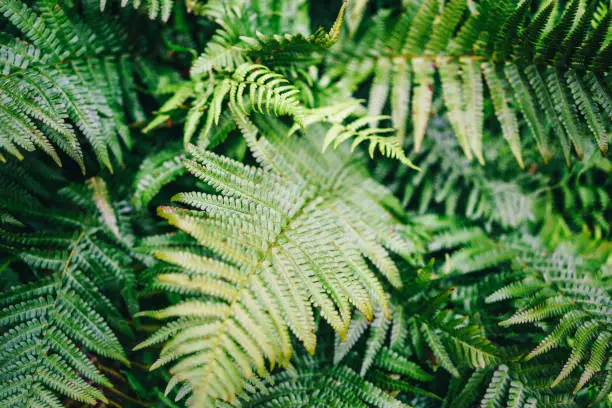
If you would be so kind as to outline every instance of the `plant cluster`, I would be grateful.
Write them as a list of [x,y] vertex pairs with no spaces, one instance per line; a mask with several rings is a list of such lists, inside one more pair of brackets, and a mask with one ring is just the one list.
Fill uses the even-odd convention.
[[0,0],[0,408],[119,407],[382,407],[447,408],[612,407],[612,163],[607,157],[612,121],[612,3],[608,0],[353,0],[332,2],[293,0]]

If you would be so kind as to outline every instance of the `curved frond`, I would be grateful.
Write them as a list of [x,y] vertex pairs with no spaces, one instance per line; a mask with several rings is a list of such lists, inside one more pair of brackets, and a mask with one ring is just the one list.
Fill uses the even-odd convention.
[[0,124],[2,128],[0,135],[0,149],[22,160],[24,151],[42,150],[61,166],[60,150],[76,161],[85,173],[82,139],[87,140],[99,162],[109,169],[113,169],[112,158],[122,163],[122,145],[131,146],[128,115],[138,122],[144,117],[138,104],[126,103],[135,101],[131,62],[122,30],[112,20],[104,18],[94,24],[80,17],[69,6],[41,1],[35,11],[19,0],[10,0],[0,4],[0,14],[5,22],[15,27],[21,36],[2,35],[0,47],[3,57],[0,61]]
[[220,261],[188,252],[156,251],[158,257],[183,268],[179,272],[158,275],[160,287],[195,297],[157,312],[146,312],[149,316],[162,319],[175,317],[199,322],[194,328],[175,331],[154,367],[173,362],[172,373],[176,380],[188,383],[192,392],[191,401],[197,406],[219,399],[232,399],[243,387],[245,380],[264,373],[266,359],[271,365],[287,363],[292,351],[289,330],[313,353],[316,341],[313,305],[319,309],[321,316],[344,338],[351,320],[351,311],[354,306],[371,320],[375,304],[388,314],[387,300],[380,283],[363,258],[368,258],[392,285],[401,285],[397,269],[384,246],[400,254],[408,254],[412,247],[395,232],[397,220],[382,204],[392,197],[383,187],[373,182],[355,160],[345,154],[320,155],[310,136],[304,139],[286,138],[287,130],[279,123],[256,121],[263,136],[256,140],[257,128],[245,118],[239,123],[253,153],[264,168],[253,168],[196,148],[189,148],[194,160],[184,161],[187,169],[222,194],[214,195],[197,192],[179,194],[173,199],[192,208],[162,207],[158,212],[172,224],[188,233],[217,256]]
[[67,397],[86,405],[107,402],[106,395],[96,386],[113,387],[91,358],[90,353],[129,364],[122,346],[113,330],[131,333],[124,321],[121,312],[108,295],[113,290],[119,292],[119,285],[129,311],[136,311],[132,265],[134,261],[129,252],[129,240],[111,203],[103,179],[92,179],[84,189],[67,189],[62,192],[66,198],[89,212],[89,218],[81,219],[73,214],[48,213],[41,209],[23,208],[14,211],[23,219],[33,222],[52,222],[53,226],[45,231],[33,233],[2,231],[1,251],[7,251],[38,275],[45,274],[49,276],[2,291],[0,315],[0,339],[3,345],[0,351],[0,376],[3,384],[10,384],[0,392],[0,406],[23,407],[61,407],[60,398]]

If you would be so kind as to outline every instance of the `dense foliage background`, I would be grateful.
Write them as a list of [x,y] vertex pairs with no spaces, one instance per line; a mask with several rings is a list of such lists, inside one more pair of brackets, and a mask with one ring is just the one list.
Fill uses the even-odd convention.
[[607,155],[612,124],[612,34],[610,0],[337,0],[0,0],[0,407],[432,407],[612,407],[612,164]]

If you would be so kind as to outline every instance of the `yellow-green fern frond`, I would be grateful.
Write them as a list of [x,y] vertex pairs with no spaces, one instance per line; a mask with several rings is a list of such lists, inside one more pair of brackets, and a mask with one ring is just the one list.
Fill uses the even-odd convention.
[[[252,152],[263,168],[249,167],[229,159],[192,147],[188,149],[194,159],[185,161],[187,170],[219,191],[218,195],[195,192],[178,194],[174,200],[191,208],[161,207],[157,213],[193,237],[213,254],[212,258],[188,250],[181,252],[163,250],[163,246],[156,251],[158,257],[181,268],[172,267],[157,278],[159,287],[188,296],[190,300],[145,315],[157,318],[178,318],[178,322],[154,336],[157,342],[168,340],[155,367],[172,362],[171,372],[177,382],[186,382],[192,393],[191,404],[198,407],[217,399],[232,399],[242,389],[245,380],[265,373],[267,360],[272,367],[278,364],[285,365],[292,353],[289,332],[293,333],[310,352],[314,352],[317,326],[313,308],[344,338],[349,325],[353,306],[371,320],[376,306],[389,315],[387,300],[381,283],[366,262],[365,257],[395,286],[401,285],[397,269],[386,248],[405,255],[411,252],[411,245],[396,232],[396,217],[386,209],[392,198],[384,187],[372,181],[356,159],[345,153],[320,154],[316,134],[300,139],[286,137],[288,130],[282,124],[264,119],[257,121],[258,128],[244,117],[240,124]],[[257,139],[257,128],[264,135]]]

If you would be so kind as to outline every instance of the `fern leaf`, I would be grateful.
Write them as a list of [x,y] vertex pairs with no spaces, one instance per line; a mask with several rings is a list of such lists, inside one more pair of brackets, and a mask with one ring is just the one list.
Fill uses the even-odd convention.
[[[83,204],[100,217],[91,216],[89,222],[81,225],[68,217],[55,217],[55,235],[6,233],[2,239],[11,251],[34,270],[40,271],[51,270],[51,277],[14,287],[3,293],[0,314],[1,338],[5,347],[0,352],[0,379],[14,386],[0,394],[0,406],[55,406],[61,395],[90,406],[108,400],[96,385],[110,387],[110,383],[88,356],[88,351],[128,364],[124,351],[111,327],[129,333],[129,329],[124,326],[118,309],[101,289],[111,287],[104,280],[124,283],[124,295],[128,295],[132,282],[127,272],[130,255],[125,253],[127,244],[109,245],[105,240],[110,236],[123,234],[124,230],[109,201],[108,193],[101,179],[94,179],[86,189],[87,195],[81,197],[79,191],[65,191],[66,197]],[[49,219],[49,212],[26,211],[28,219]],[[60,230],[66,227],[66,219],[69,227],[67,236]],[[74,227],[80,229],[75,235]]]
[[436,1],[434,0],[427,0],[423,1],[413,19],[402,50],[402,54],[413,55],[418,55],[423,51],[426,45],[427,35],[430,31],[434,22],[435,15]]
[[510,385],[510,380],[508,374],[508,367],[501,365],[494,373],[481,404],[482,408],[493,408],[501,406],[503,396]]
[[[233,108],[234,112],[247,113],[247,109],[244,102],[248,90],[248,100],[255,112],[277,115],[290,115],[300,124],[303,116],[303,109],[296,96],[299,92],[296,88],[290,85],[284,85],[289,82],[281,75],[274,73],[264,66],[258,65],[244,64],[236,69],[227,87],[222,83],[219,93],[220,97],[214,96],[217,101],[224,98],[226,93],[229,93],[229,102]],[[219,121],[220,109],[211,109],[209,115],[215,114],[215,124]],[[212,102],[217,106],[220,104]]]
[[396,58],[392,60],[391,97],[391,114],[393,126],[397,131],[400,140],[404,140],[406,132],[406,125],[409,109],[409,103],[411,94],[412,76],[411,70],[405,59],[401,58]]
[[455,376],[459,376],[459,372],[452,361],[449,355],[440,338],[427,324],[423,323],[421,327],[428,345],[429,345],[433,353],[437,359],[440,365],[448,371]]
[[583,157],[584,153],[584,149],[580,129],[577,124],[577,115],[574,110],[570,97],[564,83],[558,71],[550,67],[546,73],[546,80],[550,94],[554,102],[561,122],[564,126],[568,136],[572,142],[579,158]]
[[311,358],[301,358],[297,361],[296,368],[290,373],[283,372],[275,375],[264,383],[264,387],[241,394],[236,402],[224,405],[222,407],[256,407],[265,404],[273,404],[279,406],[295,405],[300,406],[320,406],[396,408],[405,408],[409,406],[390,395],[372,383],[362,378],[347,366],[337,366],[330,368]]
[[485,63],[483,71],[491,94],[497,117],[501,124],[503,137],[507,140],[514,155],[522,169],[524,166],[521,151],[519,129],[515,113],[510,105],[509,101],[506,96],[506,92],[505,79],[496,71],[494,66]]
[[599,149],[603,155],[607,153],[610,135],[606,132],[604,125],[599,118],[600,118],[599,108],[590,97],[582,81],[578,78],[577,73],[573,70],[569,70],[566,74],[567,82],[570,89],[580,111],[587,120],[588,128],[595,137],[596,142]]
[[433,94],[433,86],[434,66],[432,62],[426,59],[419,59],[415,58],[412,62],[412,66],[414,75],[414,94],[412,106],[412,118],[414,126],[414,148],[415,152],[419,152],[424,138],[428,123],[431,109]]
[[372,117],[369,125],[373,128],[377,126],[377,122],[376,117],[380,116],[386,103],[389,91],[391,70],[391,62],[387,59],[381,59],[376,67],[373,82],[368,99],[368,115]]
[[[565,158],[566,163],[569,163],[570,151],[570,141],[563,126],[556,119],[556,105],[540,73],[534,65],[530,65],[525,70],[527,78],[533,89],[539,104],[542,108],[545,115],[553,130],[553,133],[559,141]],[[566,126],[573,127],[573,121],[567,121],[568,125],[565,125],[565,129],[569,129]],[[581,151],[577,149],[577,153],[580,158],[581,154]]]
[[463,91],[466,116],[465,122],[467,127],[468,142],[473,153],[480,163],[484,165],[484,158],[482,148],[482,134],[483,112],[483,91],[482,77],[479,62],[469,59],[465,59],[461,61],[463,70],[464,86]]
[[157,154],[146,158],[141,164],[139,170],[134,179],[134,192],[132,200],[137,209],[141,209],[146,208],[153,198],[157,195],[164,185],[174,180],[186,172],[182,164],[183,155],[174,150],[165,150]]
[[[145,11],[149,19],[154,20],[158,18],[163,22],[167,22],[171,15],[172,10],[174,6],[174,0],[158,0],[141,2],[141,0],[121,0],[121,7],[127,7],[130,3],[134,9],[138,9]],[[100,10],[104,12],[108,0],[100,0]]]
[[467,6],[467,2],[460,0],[453,0],[445,4],[441,14],[435,18],[430,38],[427,44],[426,49],[434,54],[438,54],[446,49],[453,36],[455,28],[462,17]]
[[529,126],[529,128],[537,144],[539,150],[546,163],[552,154],[548,146],[547,135],[541,125],[541,121],[537,113],[538,112],[534,104],[535,98],[532,97],[527,81],[521,75],[518,71],[515,65],[509,63],[505,65],[505,73],[511,86],[514,91],[518,105]]
[[407,376],[418,381],[430,381],[434,378],[419,366],[411,361],[410,361],[398,354],[386,348],[382,348],[376,357],[376,366],[382,368],[391,372]]
[[[184,163],[188,169],[223,193],[221,197],[195,193],[177,195],[175,200],[206,211],[207,217],[202,218],[198,211],[166,207],[159,210],[160,214],[225,260],[240,267],[240,280],[225,283],[218,290],[186,271],[188,278],[180,278],[176,275],[161,275],[162,284],[180,285],[180,292],[212,296],[209,302],[187,301],[149,315],[159,318],[186,316],[190,319],[208,319],[200,327],[214,324],[221,328],[208,341],[178,341],[180,333],[174,336],[163,351],[156,366],[177,360],[172,373],[178,381],[187,381],[192,391],[191,403],[196,405],[219,398],[231,399],[255,373],[263,374],[263,360],[286,365],[291,352],[288,330],[292,331],[312,353],[315,343],[313,305],[320,307],[322,315],[343,338],[349,326],[351,303],[367,316],[369,304],[387,304],[379,284],[361,256],[367,257],[397,285],[397,271],[384,248],[368,237],[379,236],[380,241],[402,245],[393,234],[385,237],[373,232],[372,223],[375,218],[393,228],[392,220],[372,197],[354,197],[352,193],[327,197],[322,189],[335,174],[307,140],[287,139],[263,127],[265,138],[255,139],[256,127],[244,120],[239,124],[254,154],[271,172],[249,167],[195,148],[189,148],[195,160]],[[356,186],[371,182],[357,173],[350,173],[346,187],[353,193],[361,190]],[[160,258],[186,266],[182,259],[166,252],[157,252]],[[301,170],[306,160],[313,176],[304,180]],[[335,161],[341,172],[345,161],[339,156]],[[385,191],[372,185],[365,190]],[[231,383],[222,383],[224,378],[235,378]],[[244,226],[237,232],[236,221]],[[309,238],[312,233],[318,235],[316,240]],[[355,244],[338,246],[339,242]],[[374,219],[364,219],[367,213]],[[295,155],[292,161],[286,155]]]
[[457,76],[460,71],[458,63],[442,59],[438,59],[438,64],[445,103],[448,110],[448,117],[461,147],[469,160],[472,160],[472,151],[471,151],[466,130],[468,125],[465,123],[466,115],[464,109],[464,99],[462,85],[460,80]]
[[363,378],[368,371],[382,347],[388,332],[389,320],[383,315],[382,310],[378,310],[377,314],[376,314],[371,326],[372,333],[368,340],[360,372],[360,374]]
[[[107,27],[116,27],[116,32],[109,36],[99,31],[96,25],[89,26],[68,7],[64,8],[42,3],[36,12],[17,0],[11,0],[0,5],[0,13],[9,22],[36,48],[36,52],[23,47],[16,46],[18,39],[8,35],[2,38],[7,41],[4,49],[10,49],[11,56],[3,67],[3,75],[0,79],[0,96],[2,100],[1,118],[3,126],[2,148],[21,159],[20,149],[28,151],[39,149],[44,151],[61,165],[56,147],[76,161],[85,173],[82,149],[76,129],[80,131],[92,147],[99,162],[112,171],[111,152],[117,160],[121,160],[121,140],[129,147],[130,141],[123,104],[124,99],[134,101],[131,73],[128,61],[124,58],[125,50],[120,45],[123,40],[123,33],[109,19]],[[140,108],[135,104],[130,104],[132,117],[139,116]],[[21,64],[10,63],[18,59],[29,62]],[[121,83],[127,85],[121,90],[117,84]]]
[[373,157],[377,149],[383,155],[398,160],[403,164],[415,170],[419,170],[406,155],[401,144],[401,138],[397,135],[390,136],[385,134],[395,133],[395,130],[391,128],[376,128],[362,129],[370,122],[388,118],[384,116],[372,118],[365,116],[345,125],[336,123],[330,128],[325,137],[323,144],[324,152],[331,144],[335,149],[343,142],[351,138],[355,138],[350,148],[353,150],[362,143],[367,142],[369,155]]

